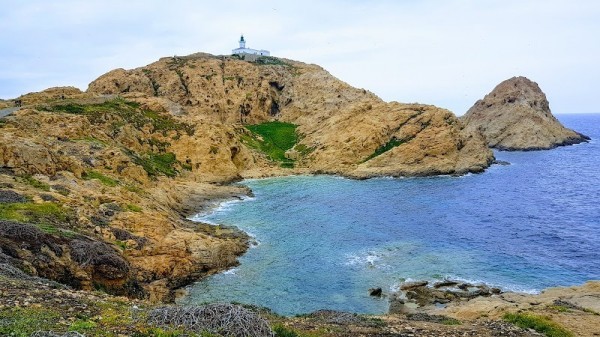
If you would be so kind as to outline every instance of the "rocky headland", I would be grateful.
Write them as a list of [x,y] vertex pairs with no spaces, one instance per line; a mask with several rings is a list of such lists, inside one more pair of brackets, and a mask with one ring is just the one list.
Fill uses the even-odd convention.
[[193,223],[185,218],[215,199],[247,194],[243,188],[222,185],[242,178],[304,173],[338,174],[358,178],[386,175],[397,176],[417,176],[482,172],[494,159],[478,133],[468,131],[450,111],[428,105],[387,103],[366,90],[354,88],[335,78],[318,66],[274,58],[248,62],[231,57],[196,54],[191,56],[164,58],[147,66],[131,70],[116,69],[93,81],[86,92],[70,87],[61,87],[24,95],[14,100],[21,108],[2,119],[0,139],[1,193],[16,193],[23,198],[2,203],[2,253],[6,260],[36,275],[58,280],[80,289],[102,289],[111,293],[162,301],[172,299],[174,290],[198,278],[236,264],[236,256],[246,251],[246,236],[236,231]]
[[560,146],[571,145],[589,141],[589,137],[566,128],[552,115],[547,98],[538,85],[534,82],[525,77],[514,77],[501,83],[482,99],[477,101],[461,118],[468,130],[481,132],[484,136],[488,145],[499,150],[514,151],[543,150],[550,149]]
[[[150,303],[172,302],[180,288],[198,279],[236,265],[237,257],[248,249],[248,237],[237,229],[192,222],[186,218],[198,211],[212,207],[216,201],[248,195],[252,191],[228,183],[242,179],[290,174],[336,174],[359,179],[379,176],[426,176],[483,172],[495,160],[482,135],[470,125],[468,127],[448,110],[423,104],[386,103],[367,90],[350,87],[318,66],[265,56],[252,63],[233,57],[202,54],[168,58],[132,70],[116,69],[91,82],[86,93],[72,87],[53,88],[1,102],[7,108],[20,108],[0,120],[0,282],[4,289],[0,296],[0,321],[11,314],[31,313],[27,310],[46,310],[52,317],[61,317],[55,325],[64,328],[83,320],[99,329],[113,329],[112,335],[140,333],[139,323],[133,319],[123,329],[101,320],[112,315],[131,316],[131,306],[153,306]],[[377,322],[403,321],[387,330],[370,319],[351,320],[345,331],[322,336],[410,336],[410,330],[403,330],[406,322],[396,316],[377,318]],[[299,327],[302,331],[329,325],[327,316],[314,325],[311,320],[272,318],[285,326]],[[61,301],[56,313],[47,307],[60,295],[73,299],[73,306],[85,308],[85,319],[73,314]],[[495,323],[479,325],[470,335],[494,335]],[[464,326],[453,332],[440,326],[438,336],[463,335],[470,328]],[[98,290],[119,298],[73,290]],[[529,334],[517,331],[515,337]]]

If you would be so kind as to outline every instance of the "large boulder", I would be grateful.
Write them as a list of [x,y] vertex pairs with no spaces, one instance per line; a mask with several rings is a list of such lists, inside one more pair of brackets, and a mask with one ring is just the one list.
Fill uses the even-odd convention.
[[462,118],[468,130],[479,130],[486,139],[488,146],[501,150],[518,151],[551,149],[559,146],[575,144],[588,141],[589,137],[564,127],[552,114],[546,96],[537,84],[525,77],[514,77],[501,83],[491,92],[482,99],[477,101]]

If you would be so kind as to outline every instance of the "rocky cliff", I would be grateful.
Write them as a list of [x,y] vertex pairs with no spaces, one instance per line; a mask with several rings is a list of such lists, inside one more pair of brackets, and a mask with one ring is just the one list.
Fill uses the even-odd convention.
[[451,112],[433,106],[416,104],[386,103],[366,90],[354,88],[332,76],[320,67],[293,61],[266,57],[252,63],[229,57],[220,57],[204,54],[198,54],[185,57],[164,58],[145,67],[129,70],[117,69],[102,76],[90,84],[88,92],[96,94],[113,94],[142,93],[141,99],[161,98],[173,102],[171,112],[182,113],[181,118],[190,123],[208,123],[217,127],[232,125],[254,124],[275,120],[296,124],[300,139],[297,145],[304,153],[294,165],[312,172],[334,173],[357,177],[384,175],[398,176],[444,174],[463,174],[469,172],[480,172],[492,162],[492,153],[482,147],[482,141],[476,133],[468,131]]
[[86,93],[68,86],[20,96],[23,108],[0,120],[0,260],[33,274],[62,282],[81,289],[102,289],[110,293],[167,301],[173,299],[174,290],[197,279],[236,264],[236,257],[247,249],[247,237],[237,230],[191,222],[185,218],[214,200],[247,194],[246,189],[222,184],[243,178],[302,173],[329,173],[361,178],[383,175],[410,176],[480,172],[492,162],[493,156],[478,133],[467,130],[451,112],[430,105],[387,103],[366,90],[354,88],[335,78],[318,66],[268,57],[249,62],[230,57],[197,54],[186,57],[164,58],[147,66],[131,70],[116,69],[93,81]]
[[482,99],[476,102],[461,119],[466,125],[468,130],[474,131],[479,130],[484,136],[489,146],[501,150],[540,150],[554,148],[558,146],[569,145],[585,142],[590,138],[572,130],[565,128],[551,113],[548,101],[545,95],[536,83],[524,77],[514,77],[501,83]]
[[[197,130],[158,112],[144,114],[137,104],[118,99],[101,102],[40,106],[35,109],[25,108],[4,119],[0,125],[0,220],[0,258],[32,274],[56,280],[80,289],[101,289],[111,293],[162,301],[173,299],[173,290],[203,276],[236,264],[236,257],[247,249],[247,237],[235,229],[218,228],[190,222],[185,217],[200,207],[205,200],[198,200],[197,193],[206,199],[221,198],[247,194],[244,189],[197,182],[189,175],[190,167],[166,149],[170,137],[188,137]],[[206,177],[207,181],[214,179],[225,181],[231,177],[225,165],[222,171]],[[213,131],[202,132],[203,137],[223,136],[223,130]]]

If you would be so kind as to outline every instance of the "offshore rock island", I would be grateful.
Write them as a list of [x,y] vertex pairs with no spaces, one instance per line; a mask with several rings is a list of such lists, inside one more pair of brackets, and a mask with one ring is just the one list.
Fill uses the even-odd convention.
[[[248,247],[249,237],[235,228],[195,223],[186,217],[214,206],[217,201],[251,194],[246,188],[227,184],[241,179],[296,174],[332,174],[361,179],[382,176],[458,175],[482,172],[495,161],[488,145],[506,149],[514,147],[485,139],[471,117],[465,117],[465,124],[450,111],[425,104],[387,103],[366,90],[351,87],[318,66],[263,55],[249,62],[237,56],[218,56],[200,53],[187,56],[169,57],[133,70],[115,69],[93,81],[85,93],[73,87],[52,88],[0,103],[0,108],[16,109],[0,120],[0,279],[3,285],[3,306],[12,307],[16,296],[25,296],[31,288],[42,297],[25,302],[48,307],[52,296],[68,296],[75,306],[90,306],[99,301],[114,303],[115,312],[128,307],[108,295],[82,295],[67,288],[98,291],[153,302],[172,302],[180,288],[200,278],[232,267]],[[482,335],[492,335],[493,330],[509,327],[480,326]],[[369,322],[350,320],[360,331],[362,322],[372,328]],[[93,308],[88,315],[108,315]],[[131,334],[134,328],[129,326],[120,331]],[[585,290],[592,293],[598,289],[590,285]],[[515,329],[515,336],[528,335]],[[451,333],[442,328],[438,334]]]
[[571,145],[589,141],[589,137],[564,127],[552,114],[546,96],[536,83],[524,77],[514,77],[501,83],[491,92],[473,105],[461,119],[466,125],[468,130],[478,130],[483,134],[489,146],[498,150],[519,151],[552,149],[558,146]]

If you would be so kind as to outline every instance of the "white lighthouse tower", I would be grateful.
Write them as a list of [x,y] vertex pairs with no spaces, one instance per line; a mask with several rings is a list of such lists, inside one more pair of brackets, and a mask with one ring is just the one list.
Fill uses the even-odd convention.
[[246,41],[243,35],[241,35],[239,42],[239,48],[234,49],[232,50],[232,54],[236,55],[242,55],[247,54],[251,55],[264,56],[270,56],[270,52],[267,50],[257,50],[249,48],[246,48]]

